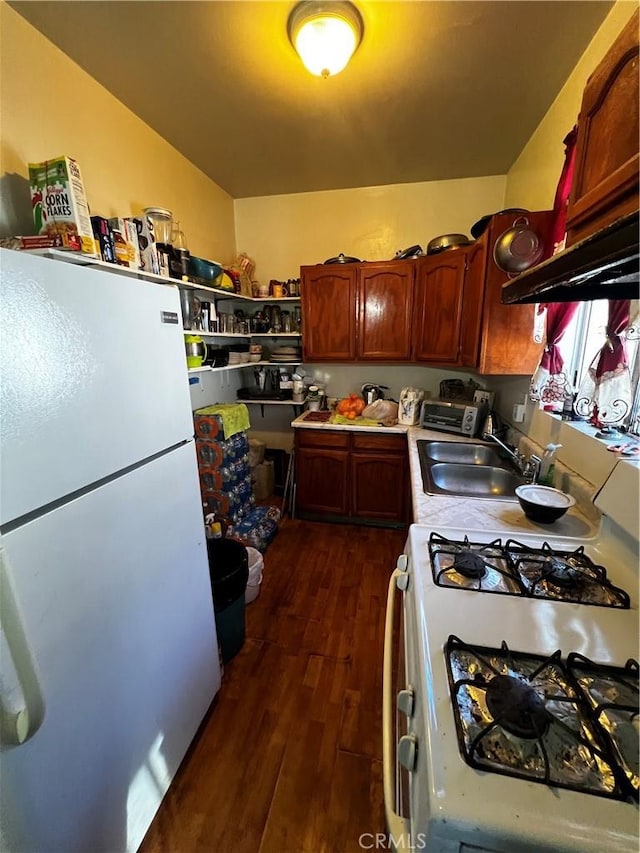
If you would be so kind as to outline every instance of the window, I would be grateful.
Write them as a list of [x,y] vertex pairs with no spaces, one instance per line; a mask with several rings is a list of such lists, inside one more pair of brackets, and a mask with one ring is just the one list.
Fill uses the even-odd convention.
[[[606,340],[606,325],[608,317],[608,300],[598,300],[580,305],[560,344],[561,351],[565,361],[565,373],[572,381],[573,387],[579,387],[586,374],[589,367]],[[631,411],[623,423],[633,433],[640,435],[640,339],[637,322],[631,327],[626,339],[626,351],[630,369],[633,398]],[[632,323],[634,314],[632,309]]]

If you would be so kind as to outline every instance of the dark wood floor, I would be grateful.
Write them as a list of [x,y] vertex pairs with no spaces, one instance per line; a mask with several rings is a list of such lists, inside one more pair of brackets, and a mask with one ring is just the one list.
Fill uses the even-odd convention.
[[246,639],[243,649],[225,668],[220,695],[170,789],[141,847],[142,853],[188,853],[195,850],[216,853],[338,853],[363,850],[357,840],[362,833],[384,832],[381,761],[382,658],[386,591],[389,575],[406,539],[403,531],[286,520],[265,556],[265,571],[260,597],[246,609]]

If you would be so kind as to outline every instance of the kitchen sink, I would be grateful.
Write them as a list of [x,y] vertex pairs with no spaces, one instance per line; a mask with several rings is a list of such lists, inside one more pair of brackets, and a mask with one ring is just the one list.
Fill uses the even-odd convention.
[[486,445],[456,442],[417,441],[418,450],[425,494],[450,495],[513,501],[517,501],[515,494],[516,487],[527,482],[509,459],[495,448]]
[[496,447],[478,444],[432,441],[424,442],[428,458],[434,462],[447,463],[456,463],[500,467],[504,467],[506,463]]

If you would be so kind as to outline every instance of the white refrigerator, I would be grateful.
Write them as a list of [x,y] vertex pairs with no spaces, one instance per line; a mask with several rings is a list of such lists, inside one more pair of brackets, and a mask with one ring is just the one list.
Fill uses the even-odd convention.
[[0,250],[0,557],[0,725],[0,850],[39,853],[136,851],[220,684],[220,670],[202,516],[178,292],[175,288],[15,251]]

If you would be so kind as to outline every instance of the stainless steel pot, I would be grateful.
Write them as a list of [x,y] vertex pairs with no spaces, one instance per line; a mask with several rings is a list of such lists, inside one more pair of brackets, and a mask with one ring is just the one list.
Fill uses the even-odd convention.
[[544,245],[542,239],[531,227],[527,218],[523,216],[516,219],[511,227],[502,233],[496,241],[493,252],[494,260],[497,266],[503,271],[510,274],[517,274],[535,265],[541,258],[544,252]]
[[465,234],[454,233],[441,235],[433,239],[427,244],[426,253],[428,255],[469,245],[473,242]]

